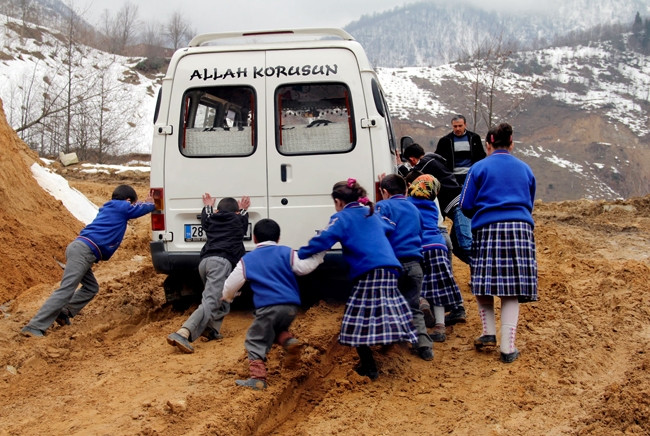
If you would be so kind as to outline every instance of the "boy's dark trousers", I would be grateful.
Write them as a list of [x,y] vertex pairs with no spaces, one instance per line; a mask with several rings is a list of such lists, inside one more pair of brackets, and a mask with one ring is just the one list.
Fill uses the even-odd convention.
[[406,300],[411,310],[414,325],[418,338],[417,348],[427,347],[432,348],[433,342],[427,331],[423,313],[420,307],[420,298],[423,279],[423,271],[419,260],[402,261],[402,271],[398,280],[398,288]]

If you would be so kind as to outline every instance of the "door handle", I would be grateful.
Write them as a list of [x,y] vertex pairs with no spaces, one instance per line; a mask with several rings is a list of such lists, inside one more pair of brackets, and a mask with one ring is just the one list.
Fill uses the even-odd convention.
[[283,182],[287,182],[288,174],[288,165],[286,164],[281,164],[281,181]]

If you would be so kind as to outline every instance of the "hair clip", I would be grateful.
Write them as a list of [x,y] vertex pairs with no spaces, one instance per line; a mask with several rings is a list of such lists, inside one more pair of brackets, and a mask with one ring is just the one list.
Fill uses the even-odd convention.
[[369,201],[370,201],[368,197],[362,197],[358,199],[358,202],[365,205],[369,203]]
[[347,187],[352,188],[355,183],[356,183],[356,179],[352,178],[348,178],[347,181]]

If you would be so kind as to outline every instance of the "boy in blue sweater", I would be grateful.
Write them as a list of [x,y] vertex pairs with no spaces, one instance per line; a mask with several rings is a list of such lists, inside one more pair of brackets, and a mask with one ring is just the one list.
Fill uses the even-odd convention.
[[257,245],[255,249],[243,256],[225,282],[222,299],[227,302],[232,302],[245,282],[249,281],[253,294],[254,312],[255,318],[247,333],[245,344],[249,360],[250,378],[246,380],[236,380],[236,384],[259,390],[267,388],[266,356],[275,342],[279,344],[292,354],[296,354],[301,346],[300,342],[292,336],[288,329],[295,318],[301,303],[296,275],[305,275],[313,271],[323,260],[325,255],[324,251],[302,260],[298,256],[290,247],[278,245],[280,237],[280,226],[272,219],[262,219],[256,223],[253,232],[254,241]]
[[37,313],[21,331],[23,335],[30,337],[42,337],[55,320],[59,325],[70,325],[70,319],[79,313],[97,294],[99,287],[92,271],[93,263],[108,260],[120,246],[130,219],[140,217],[154,210],[153,198],[149,195],[144,203],[137,203],[137,194],[131,186],[121,185],[114,190],[111,199],[100,208],[95,219],[82,230],[77,238],[69,244],[66,250],[66,264],[60,287],[52,293]]
[[376,211],[395,225],[395,229],[387,235],[395,254],[402,266],[402,271],[398,281],[398,288],[408,303],[413,317],[413,323],[418,335],[418,340],[415,350],[420,358],[428,361],[433,360],[432,339],[427,332],[423,313],[420,307],[420,300],[423,278],[423,271],[421,265],[423,260],[422,245],[422,218],[416,207],[408,201],[405,195],[406,191],[406,182],[402,176],[395,174],[390,174],[381,178],[380,185],[380,190],[383,200],[376,203]]

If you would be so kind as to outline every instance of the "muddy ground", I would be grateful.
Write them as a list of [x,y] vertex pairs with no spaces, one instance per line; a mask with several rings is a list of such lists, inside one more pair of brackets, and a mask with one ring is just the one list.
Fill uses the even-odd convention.
[[[148,216],[132,222],[123,243],[113,259],[94,267],[100,286],[99,294],[68,326],[51,328],[44,339],[26,338],[18,333],[61,280],[61,270],[54,259],[64,260],[64,249],[83,226],[30,178],[29,166],[36,159],[0,119],[0,270],[0,435],[62,434],[85,435],[325,435],[342,434],[387,435],[650,435],[650,196],[612,202],[580,201],[536,204],[535,215],[539,268],[540,302],[521,306],[517,343],[522,357],[511,365],[500,363],[498,350],[478,353],[471,344],[481,331],[476,306],[469,290],[469,267],[454,259],[455,274],[468,307],[468,322],[449,328],[447,342],[434,344],[435,361],[424,362],[399,345],[377,350],[380,378],[374,382],[353,372],[357,359],[355,350],[336,344],[343,303],[326,299],[302,311],[293,326],[295,335],[308,344],[296,363],[286,360],[282,349],[273,349],[268,357],[269,389],[259,392],[236,386],[233,380],[247,376],[248,367],[243,341],[252,316],[248,309],[238,309],[225,318],[222,341],[196,342],[194,355],[183,354],[166,343],[165,337],[179,327],[194,307],[180,313],[164,302],[163,277],[153,270],[148,248],[150,223]],[[72,185],[99,206],[108,199],[115,185],[132,182],[143,198],[148,190],[148,174],[89,175],[59,168]]]

